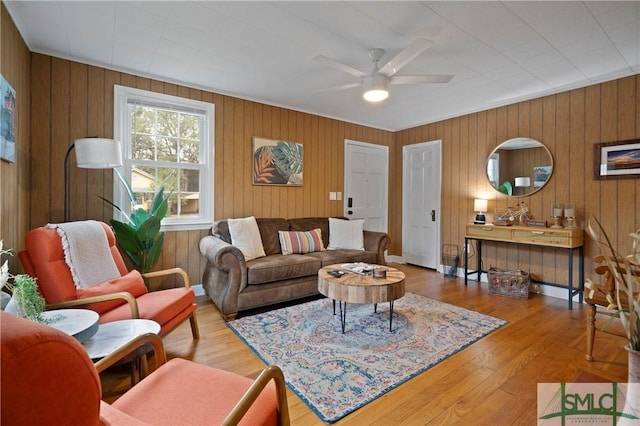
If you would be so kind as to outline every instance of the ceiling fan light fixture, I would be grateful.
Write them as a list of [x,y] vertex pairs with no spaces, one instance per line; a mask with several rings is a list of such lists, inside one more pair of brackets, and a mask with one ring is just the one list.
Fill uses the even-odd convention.
[[376,75],[365,77],[363,85],[364,90],[363,93],[363,98],[370,102],[378,102],[382,101],[387,98],[389,94],[388,89],[388,80],[385,75],[377,74]]

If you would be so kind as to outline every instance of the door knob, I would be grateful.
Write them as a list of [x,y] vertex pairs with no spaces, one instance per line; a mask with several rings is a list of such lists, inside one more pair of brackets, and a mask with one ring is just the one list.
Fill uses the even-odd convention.
[[436,220],[435,215],[436,217],[436,212],[435,210],[431,210],[431,220],[435,222]]

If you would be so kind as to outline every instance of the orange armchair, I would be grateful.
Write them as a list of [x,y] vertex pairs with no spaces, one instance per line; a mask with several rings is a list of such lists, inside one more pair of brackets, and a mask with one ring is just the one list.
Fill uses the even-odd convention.
[[[227,425],[289,425],[289,419],[284,378],[280,369],[275,366],[267,367],[255,381],[235,374],[181,359],[173,359],[165,364],[165,355],[161,339],[154,334],[147,334],[118,349],[115,353],[98,362],[94,367],[85,350],[75,339],[53,328],[0,311],[0,324],[2,328],[0,357],[2,376],[0,391],[0,423],[8,425],[29,424],[57,425],[62,424],[93,425],[151,424],[184,425],[222,424]],[[110,405],[101,400],[101,384],[98,372],[108,367],[127,354],[146,343],[151,343],[156,352],[157,369]]]
[[[25,237],[26,250],[19,252],[19,258],[26,273],[36,278],[39,289],[47,304],[47,309],[57,309],[81,306],[96,311],[100,316],[100,324],[124,319],[139,318],[154,320],[161,325],[160,335],[164,336],[184,320],[189,318],[194,339],[198,339],[199,335],[196,314],[195,294],[191,288],[189,278],[185,271],[180,268],[176,268],[152,272],[142,275],[136,270],[128,271],[116,244],[115,236],[107,224],[99,222],[104,230],[111,254],[121,277],[106,281],[88,288],[76,288],[70,269],[65,261],[61,238],[55,229],[42,227],[29,231]],[[171,274],[179,274],[184,282],[184,287],[149,292],[144,283],[144,277],[151,278]]]

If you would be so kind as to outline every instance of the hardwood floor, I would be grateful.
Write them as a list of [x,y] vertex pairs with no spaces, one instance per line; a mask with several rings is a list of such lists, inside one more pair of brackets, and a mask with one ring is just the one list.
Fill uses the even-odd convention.
[[[418,294],[507,320],[509,324],[480,340],[336,423],[341,426],[352,425],[432,424],[437,425],[481,425],[536,424],[537,383],[585,381],[585,377],[602,381],[627,382],[627,356],[624,338],[597,332],[593,363],[584,359],[585,349],[586,308],[575,303],[573,312],[567,309],[565,300],[532,294],[527,301],[489,295],[486,285],[470,281],[466,288],[462,278],[446,278],[441,274],[414,266],[392,264],[406,273],[406,291]],[[201,338],[197,342],[192,340],[188,321],[164,338],[168,357],[180,357],[254,378],[265,365],[226,325],[214,305],[204,296],[198,298],[198,317]],[[104,400],[111,402],[130,386],[127,370],[117,369],[102,374]],[[325,424],[288,388],[290,417],[292,425],[320,425]],[[181,394],[177,399],[189,396]]]

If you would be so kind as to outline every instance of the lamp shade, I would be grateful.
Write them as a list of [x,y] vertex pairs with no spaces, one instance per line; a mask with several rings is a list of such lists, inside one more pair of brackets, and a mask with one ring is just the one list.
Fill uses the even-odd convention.
[[372,76],[365,77],[363,85],[364,90],[363,95],[364,99],[370,102],[379,102],[387,98],[389,94],[388,91],[388,81],[387,77],[381,74],[376,74]]
[[518,187],[530,187],[530,177],[516,177],[515,180],[515,186]]
[[114,168],[122,165],[122,161],[121,142],[112,139],[96,138],[81,138],[74,141],[76,155],[77,167],[82,168],[101,169]]
[[488,203],[486,199],[475,199],[474,202],[474,211],[477,212],[486,212]]

